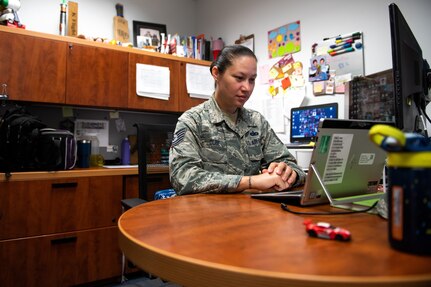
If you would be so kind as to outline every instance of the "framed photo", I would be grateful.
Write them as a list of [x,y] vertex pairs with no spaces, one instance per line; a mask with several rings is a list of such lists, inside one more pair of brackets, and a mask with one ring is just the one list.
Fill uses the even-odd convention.
[[252,51],[254,52],[254,34],[253,34],[246,36],[242,35],[241,34],[239,39],[235,41],[235,44],[239,44],[247,47]]
[[[133,33],[134,37],[133,42],[135,47],[139,47],[138,42],[138,36],[148,37],[151,38],[151,46],[153,46],[157,47],[160,45],[161,37],[161,33],[165,33],[165,37],[167,32],[166,25],[164,24],[151,23],[147,22],[133,21]],[[144,38],[147,39],[149,38]]]

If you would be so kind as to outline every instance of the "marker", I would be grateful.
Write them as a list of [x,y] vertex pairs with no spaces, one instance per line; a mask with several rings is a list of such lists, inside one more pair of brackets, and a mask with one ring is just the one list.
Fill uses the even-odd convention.
[[342,43],[330,45],[330,48],[333,49],[337,47],[339,47],[346,44],[351,43],[353,43],[353,39],[348,39]]
[[353,52],[354,50],[354,48],[352,47],[348,47],[350,48],[342,49],[344,50],[335,51],[331,53],[328,53],[332,56],[334,56],[339,55],[344,53]]
[[358,39],[360,38],[361,34],[360,32],[357,32],[353,33],[353,34],[342,37],[340,36],[336,37],[336,42],[344,39],[354,38],[355,40],[355,38]]
[[[347,48],[351,47],[353,45],[350,43],[346,43],[342,45],[339,45],[335,48],[331,49],[330,49],[326,52],[329,53],[329,54],[333,52],[334,52]],[[331,47],[332,48],[333,44]]]

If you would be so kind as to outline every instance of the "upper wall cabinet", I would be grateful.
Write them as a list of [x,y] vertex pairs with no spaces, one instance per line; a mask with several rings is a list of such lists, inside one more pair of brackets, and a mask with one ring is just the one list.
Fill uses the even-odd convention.
[[[179,98],[179,85],[180,63],[174,60],[158,57],[150,56],[142,54],[130,53],[129,60],[129,95],[128,100],[129,108],[153,111],[159,111],[178,112],[179,110],[178,106]],[[170,95],[168,100],[156,99],[137,95],[136,86],[136,64],[143,64],[152,65],[160,67],[168,67],[170,74]]]
[[[205,61],[179,57],[98,43],[75,38],[48,34],[0,26],[0,94],[3,93],[2,84],[7,85],[7,93],[11,100],[49,103],[102,108],[141,110],[159,112],[182,112],[204,101],[203,100],[190,98],[186,90],[186,64],[191,63],[205,66],[209,66],[209,62]],[[167,100],[138,96],[136,90],[136,64],[145,64],[169,68],[170,74],[170,94]]]
[[66,104],[77,105],[122,108],[127,108],[128,58],[128,53],[104,48],[69,43],[68,48],[67,63]]
[[7,84],[6,91],[10,100],[25,101],[32,101],[48,103],[65,103],[66,66],[66,54],[67,46],[65,42],[58,41],[47,39],[34,37],[16,33],[11,33],[0,31],[0,93],[3,93],[3,84]]

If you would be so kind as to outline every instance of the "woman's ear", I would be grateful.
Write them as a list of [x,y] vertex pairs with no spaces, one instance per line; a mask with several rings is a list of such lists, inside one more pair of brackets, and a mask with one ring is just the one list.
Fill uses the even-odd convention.
[[217,82],[219,75],[219,71],[217,66],[213,66],[211,70],[211,74],[216,82]]

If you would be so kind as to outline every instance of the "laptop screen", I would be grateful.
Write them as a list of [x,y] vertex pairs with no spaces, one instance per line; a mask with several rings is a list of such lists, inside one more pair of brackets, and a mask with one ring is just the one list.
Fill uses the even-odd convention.
[[320,118],[329,118],[334,119],[338,118],[338,103],[330,103],[319,105],[305,106],[293,108],[291,110],[290,143],[308,143],[314,140],[317,134]]

